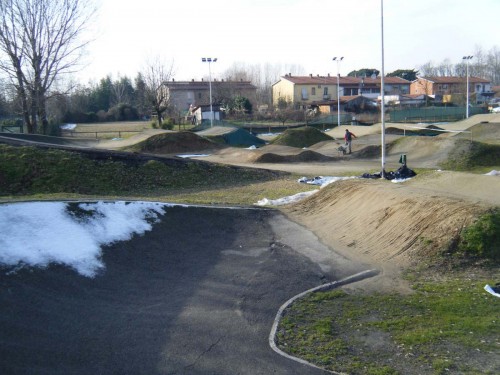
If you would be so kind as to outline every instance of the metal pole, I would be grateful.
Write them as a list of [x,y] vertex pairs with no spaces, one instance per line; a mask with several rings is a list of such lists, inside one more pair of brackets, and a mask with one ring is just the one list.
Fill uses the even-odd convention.
[[469,64],[470,58],[471,60],[473,56],[464,56],[463,59],[466,60],[466,118],[469,118]]
[[202,62],[208,62],[209,66],[209,86],[210,106],[210,126],[213,127],[213,118],[214,120],[212,101],[212,97],[211,70],[211,62],[216,62],[217,60],[217,58],[211,59],[213,58],[202,58]]
[[381,120],[382,124],[381,135],[381,168],[382,166],[381,176],[385,178],[385,116],[385,102],[384,89],[385,91],[384,82],[384,74],[385,76],[384,67],[384,23],[383,0],[381,0],[381,47],[382,51],[381,55],[382,59],[381,72]]
[[334,57],[333,60],[337,62],[337,103],[338,123],[338,127],[340,127],[340,89],[339,82],[340,78],[339,67],[340,61],[342,61],[344,57],[338,57],[340,58]]
[[211,75],[211,62],[210,60],[208,61],[209,65],[209,87],[210,105],[210,126],[213,127],[213,115],[212,98],[212,94]]

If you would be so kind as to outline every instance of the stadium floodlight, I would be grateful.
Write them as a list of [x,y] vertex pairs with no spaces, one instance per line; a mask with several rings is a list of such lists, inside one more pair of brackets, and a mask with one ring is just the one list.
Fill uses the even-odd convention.
[[472,56],[464,56],[463,59],[464,60],[466,61],[466,118],[469,118],[469,61],[474,57]]
[[381,0],[381,61],[381,122],[381,166],[382,168],[381,175],[384,179],[385,175],[385,165],[386,161],[385,150],[385,97],[384,74],[385,76],[384,67],[384,21],[383,0]]
[[217,58],[212,58],[208,57],[208,58],[203,57],[202,60],[202,62],[208,62],[209,68],[209,86],[210,106],[210,126],[213,127],[213,120],[214,116],[213,115],[212,98],[212,94],[211,75],[211,63],[214,62],[214,64],[217,60]]
[[339,66],[340,62],[345,58],[343,57],[334,57],[333,60],[337,62],[337,103],[338,123],[338,127],[340,127],[340,88],[339,83],[340,79]]

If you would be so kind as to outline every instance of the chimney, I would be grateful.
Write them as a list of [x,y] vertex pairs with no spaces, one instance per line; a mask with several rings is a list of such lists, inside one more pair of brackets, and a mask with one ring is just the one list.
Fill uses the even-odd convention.
[[328,73],[328,77],[330,77],[330,73]]
[[176,79],[172,78],[172,82],[175,82],[175,80]]
[[310,78],[312,78],[313,74],[310,74]]
[[193,77],[192,82],[194,82],[194,78]]

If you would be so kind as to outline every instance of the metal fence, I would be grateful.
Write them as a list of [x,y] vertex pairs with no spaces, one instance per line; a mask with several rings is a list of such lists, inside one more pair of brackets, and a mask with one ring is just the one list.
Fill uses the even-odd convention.
[[[388,121],[393,122],[406,122],[410,123],[427,122],[436,122],[457,121],[466,118],[466,107],[424,107],[422,108],[413,108],[390,111],[388,113]],[[469,107],[469,116],[478,114],[487,113],[487,109],[483,107]]]

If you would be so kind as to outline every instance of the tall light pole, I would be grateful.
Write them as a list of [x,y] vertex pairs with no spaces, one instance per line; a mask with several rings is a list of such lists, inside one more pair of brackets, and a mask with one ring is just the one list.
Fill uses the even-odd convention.
[[340,62],[342,61],[344,57],[334,57],[333,60],[337,62],[337,102],[338,122],[338,127],[340,127],[340,91],[339,82],[340,78],[339,67]]
[[464,56],[463,59],[464,60],[466,61],[466,118],[469,118],[469,61],[474,57],[472,56]]
[[205,58],[203,56],[202,61],[203,62],[208,62],[209,68],[209,86],[210,106],[210,126],[213,127],[213,117],[212,96],[211,74],[211,63],[214,62],[214,64],[217,60],[217,58],[209,58],[211,57]]
[[381,176],[385,179],[385,157],[386,159],[385,152],[385,97],[384,74],[385,76],[384,67],[384,21],[383,0],[381,0],[381,58],[382,62],[381,67],[381,128],[381,169],[382,167]]

